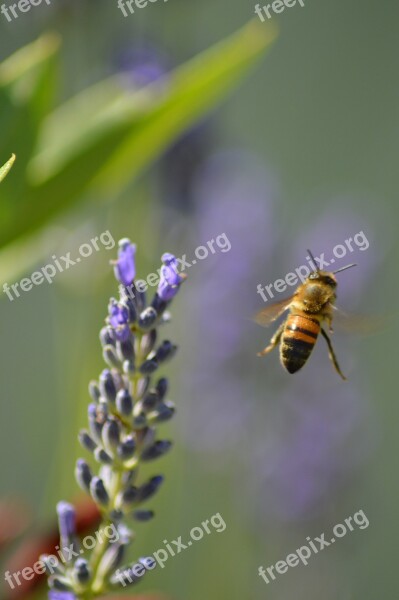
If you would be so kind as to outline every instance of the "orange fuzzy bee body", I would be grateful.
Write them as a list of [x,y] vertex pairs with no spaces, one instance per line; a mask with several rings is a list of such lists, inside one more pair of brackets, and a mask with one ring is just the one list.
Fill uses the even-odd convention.
[[320,325],[319,321],[304,314],[290,314],[286,320],[281,340],[280,349],[280,359],[283,365],[290,374],[294,373],[304,366],[312,351],[320,332]]

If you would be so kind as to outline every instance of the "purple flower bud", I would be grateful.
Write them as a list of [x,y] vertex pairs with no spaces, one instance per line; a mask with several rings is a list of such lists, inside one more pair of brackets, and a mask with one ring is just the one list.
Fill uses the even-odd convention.
[[151,510],[137,510],[132,513],[133,518],[138,521],[144,522],[148,521],[152,519],[155,513]]
[[62,501],[57,504],[57,512],[58,516],[59,526],[60,535],[62,542],[70,543],[69,540],[74,537],[76,532],[75,523],[75,519],[76,515],[74,507],[70,504],[64,501]]
[[130,334],[130,330],[128,325],[129,319],[129,311],[127,307],[117,302],[112,298],[109,303],[108,309],[109,311],[108,321],[114,330],[114,334],[117,340],[121,341],[125,341],[129,338]]
[[110,301],[108,308],[109,312],[109,316],[108,319],[110,324],[113,328],[117,328],[121,325],[124,325],[128,323],[129,315],[128,309],[124,306],[116,302],[116,300],[112,298]]
[[64,591],[53,590],[55,589],[49,591],[48,596],[49,600],[76,600],[75,596],[72,592]]
[[160,280],[157,292],[162,301],[169,301],[175,296],[181,284],[185,277],[178,273],[178,261],[175,256],[169,253],[164,253],[162,256],[162,262],[164,263],[161,269],[160,276]]
[[114,264],[114,273],[117,280],[126,286],[130,286],[133,282],[134,278],[136,274],[135,259],[136,246],[131,243],[129,239],[125,238],[119,241],[118,259]]

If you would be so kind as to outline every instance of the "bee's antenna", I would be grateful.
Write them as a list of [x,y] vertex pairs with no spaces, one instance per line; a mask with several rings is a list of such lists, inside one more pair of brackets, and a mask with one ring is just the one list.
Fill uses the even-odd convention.
[[319,270],[319,269],[313,255],[309,249],[307,251],[315,267],[315,271],[318,272]]
[[343,267],[333,272],[335,274],[350,268],[357,266],[357,264],[350,264],[348,265]]

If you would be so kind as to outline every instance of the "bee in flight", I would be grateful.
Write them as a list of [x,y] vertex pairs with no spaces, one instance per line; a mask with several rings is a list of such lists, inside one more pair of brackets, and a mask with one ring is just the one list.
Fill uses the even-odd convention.
[[346,379],[342,373],[335,355],[331,341],[322,324],[326,321],[330,333],[332,333],[332,319],[335,306],[337,281],[334,274],[357,265],[350,264],[334,272],[322,271],[318,269],[312,253],[308,250],[310,256],[316,269],[297,289],[293,296],[261,310],[255,317],[255,321],[260,325],[267,326],[286,311],[290,311],[288,316],[273,335],[268,346],[257,355],[262,356],[268,354],[280,343],[280,359],[282,364],[291,375],[301,369],[309,358],[320,332],[326,341],[329,352],[329,357],[333,364],[335,369],[342,379]]

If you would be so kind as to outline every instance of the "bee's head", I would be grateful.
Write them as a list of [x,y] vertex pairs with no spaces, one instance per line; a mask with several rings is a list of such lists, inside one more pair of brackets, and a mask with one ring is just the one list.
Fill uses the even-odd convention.
[[335,289],[337,285],[337,281],[333,272],[321,271],[317,270],[310,274],[308,278],[308,283],[318,283],[323,284]]
[[337,273],[352,267],[357,266],[354,264],[350,264],[335,271],[334,272],[322,271],[318,269],[317,264],[309,249],[308,252],[316,269],[313,273],[310,274],[307,280],[310,283],[318,283],[326,285],[330,287],[334,290],[337,285],[337,281],[335,275]]

